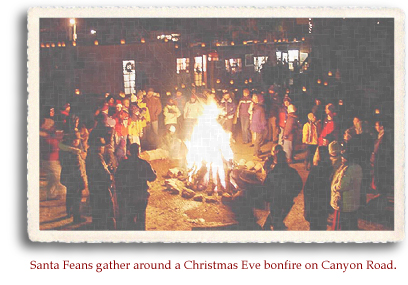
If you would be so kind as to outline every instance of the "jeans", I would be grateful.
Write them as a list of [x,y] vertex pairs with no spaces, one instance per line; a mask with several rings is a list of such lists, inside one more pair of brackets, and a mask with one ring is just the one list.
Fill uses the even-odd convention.
[[284,140],[283,143],[283,150],[285,151],[287,160],[292,160],[293,152],[293,142],[288,140]]
[[244,144],[252,142],[251,141],[251,135],[249,127],[250,127],[250,122],[249,117],[241,117],[240,119],[242,134],[242,139]]
[[254,156],[259,156],[261,153],[261,146],[264,140],[264,133],[258,133],[254,132],[255,136],[254,149]]
[[283,134],[284,128],[280,127],[279,126],[280,131],[278,139],[278,144],[283,145]]
[[277,119],[276,117],[272,117],[268,119],[268,140],[274,142],[272,143],[276,143],[278,142],[278,138],[279,128],[277,124]]

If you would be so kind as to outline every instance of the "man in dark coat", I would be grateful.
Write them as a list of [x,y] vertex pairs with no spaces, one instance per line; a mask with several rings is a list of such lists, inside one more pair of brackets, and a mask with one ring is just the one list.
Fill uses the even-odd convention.
[[331,190],[331,179],[333,172],[333,168],[329,156],[329,152],[325,146],[321,146],[318,148],[319,156],[318,164],[312,166],[304,187],[304,217],[310,224],[310,230],[327,230],[327,220],[330,208]]
[[81,150],[79,149],[80,139],[76,136],[70,133],[59,146],[60,150],[59,157],[61,165],[61,177],[60,175],[61,182],[66,188],[66,212],[68,217],[73,216],[73,222],[77,223],[81,222],[80,208],[80,204],[82,196],[82,190],[86,188],[86,182],[85,163],[81,155]]
[[156,174],[148,162],[139,158],[139,144],[132,144],[129,149],[130,151],[130,155],[128,159],[124,160],[120,163],[116,172],[115,178],[119,210],[119,214],[118,229],[125,230],[145,230],[146,209],[149,196],[147,180],[151,182],[157,178]]
[[[288,165],[286,159],[286,155],[284,151],[279,151],[276,155],[276,164],[272,170],[268,173],[264,183],[266,193],[266,198],[270,205],[270,212],[271,222],[274,230],[286,230],[287,228],[283,221],[290,211],[294,203],[293,199],[299,194],[302,189],[303,185],[302,179],[296,170]],[[269,226],[269,222],[267,219],[267,223],[265,227]]]
[[112,185],[113,178],[104,159],[105,146],[105,142],[104,138],[99,138],[89,150],[86,161],[86,170],[88,179],[90,198],[90,202],[92,210],[92,223],[95,230],[111,230],[115,229],[115,208],[116,201],[114,189]]

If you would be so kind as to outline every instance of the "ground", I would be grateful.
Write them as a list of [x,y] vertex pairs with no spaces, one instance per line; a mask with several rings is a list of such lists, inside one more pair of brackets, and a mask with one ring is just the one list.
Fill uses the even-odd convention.
[[[232,230],[236,229],[253,230],[259,230],[268,215],[267,205],[263,203],[257,203],[244,218],[246,222],[242,223],[242,212],[239,216],[233,202],[223,203],[220,196],[216,195],[217,203],[200,202],[183,198],[179,195],[173,195],[165,191],[164,182],[168,169],[177,165],[173,161],[167,159],[151,161],[152,167],[156,170],[158,177],[150,186],[150,195],[146,216],[146,229],[150,231],[179,231],[202,230]],[[66,217],[64,196],[60,199],[48,201],[44,201],[46,181],[40,180],[40,230],[87,230],[91,222],[90,209],[87,202],[88,194],[86,189],[83,194],[82,213],[85,219],[79,224],[74,224],[71,218]],[[360,216],[359,225],[360,230],[393,230],[393,205],[391,197],[385,204],[373,204]],[[290,231],[309,231],[309,223],[303,218],[303,191],[294,199],[295,203],[284,222]],[[236,162],[241,159],[252,160],[253,149],[248,145],[242,145],[237,138],[237,142],[232,145]],[[308,173],[304,168],[303,159],[306,153],[299,147],[296,152],[295,161],[291,166],[297,169],[305,183]],[[264,156],[268,155],[272,147],[272,143],[266,143],[262,148]],[[368,196],[368,201],[376,194],[371,192]],[[378,209],[384,209],[380,213]]]

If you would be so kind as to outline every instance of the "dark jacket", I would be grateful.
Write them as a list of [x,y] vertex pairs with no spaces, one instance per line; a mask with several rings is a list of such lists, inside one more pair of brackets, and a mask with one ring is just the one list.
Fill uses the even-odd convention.
[[277,206],[281,203],[291,203],[296,196],[300,193],[303,187],[303,183],[301,177],[295,169],[290,167],[286,164],[278,164],[268,173],[266,178],[264,182],[264,186],[266,191],[266,199]]
[[148,109],[150,114],[150,118],[152,122],[158,120],[158,117],[162,111],[162,105],[160,99],[154,96],[145,99],[146,101],[146,105]]
[[125,202],[130,205],[138,203],[141,200],[145,200],[149,197],[147,181],[154,181],[156,178],[156,174],[153,170],[148,162],[139,158],[131,158],[122,161],[119,165],[116,172],[115,179],[116,187],[118,198],[119,207]]
[[64,186],[74,188],[80,190],[84,189],[86,184],[86,176],[85,163],[83,159],[80,154],[80,150],[76,148],[71,147],[65,150],[60,148],[59,156],[61,165],[61,176],[60,178],[61,182]]
[[105,162],[103,155],[95,152],[96,151],[90,151],[87,156],[86,161],[86,171],[88,179],[90,194],[97,194],[91,190],[100,191],[103,189],[108,189],[112,183],[111,174]]
[[304,192],[304,215],[306,220],[310,222],[312,219],[321,218],[327,220],[328,211],[330,207],[331,191],[331,178],[333,170],[330,162],[325,164],[321,164],[317,166],[312,166],[311,170],[307,179],[303,190]]
[[289,113],[287,119],[283,133],[283,138],[284,140],[293,141],[295,132],[299,128],[298,123],[298,116],[294,113]]
[[267,130],[267,122],[265,112],[265,108],[263,104],[254,104],[253,110],[252,119],[250,126],[250,130],[257,133],[262,133]]

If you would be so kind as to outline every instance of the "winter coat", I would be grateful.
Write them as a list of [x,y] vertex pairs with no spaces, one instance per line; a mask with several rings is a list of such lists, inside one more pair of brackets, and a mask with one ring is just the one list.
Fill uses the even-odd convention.
[[329,210],[331,194],[331,177],[333,169],[330,162],[326,164],[322,163],[316,166],[312,166],[303,189],[304,193],[304,215],[306,220],[310,222],[312,218],[318,218],[327,215]]
[[331,185],[331,200],[330,204],[334,210],[338,210],[342,212],[353,212],[359,209],[360,203],[360,196],[362,177],[362,168],[357,164],[352,163],[345,165],[344,163],[335,173]]
[[321,132],[321,127],[319,122],[315,123],[307,122],[303,127],[303,132],[302,141],[304,144],[313,145],[317,145],[320,132]]
[[287,108],[285,106],[281,106],[279,110],[279,127],[284,128],[286,124],[288,114],[287,112]]
[[250,125],[250,130],[256,133],[262,133],[266,131],[267,129],[267,122],[265,113],[265,109],[263,104],[254,104],[253,108],[252,119]]
[[111,174],[106,164],[102,154],[97,153],[93,150],[88,153],[86,160],[86,171],[88,179],[89,189],[90,195],[97,195],[107,197],[108,201],[110,198],[108,190],[111,185],[112,181]]
[[318,141],[318,145],[321,146],[323,145],[323,140],[327,135],[332,134],[335,138],[336,141],[338,138],[338,132],[339,132],[337,123],[334,119],[330,120],[327,119],[327,117],[324,121],[320,135]]
[[298,116],[294,113],[289,113],[287,119],[284,129],[283,134],[283,139],[289,141],[293,141],[295,132],[298,128]]
[[249,118],[250,116],[249,109],[252,102],[252,101],[250,97],[245,98],[244,96],[239,102],[237,109],[237,117],[240,118],[245,117]]
[[280,165],[279,164],[274,166],[272,170],[268,172],[267,176],[264,182],[264,185],[266,193],[266,200],[275,204],[278,205],[282,202],[283,203],[292,203],[294,198],[300,193],[303,187],[303,183],[301,178],[297,171],[293,168],[286,164]]
[[268,110],[268,117],[271,118],[275,117],[277,118],[279,117],[280,109],[279,99],[275,96],[272,96],[270,99]]
[[60,143],[59,145],[60,151],[59,155],[61,166],[61,175],[60,180],[62,185],[69,187],[81,190],[85,188],[86,184],[86,176],[85,163],[81,155],[80,149],[68,146]]
[[175,105],[166,105],[163,110],[164,120],[164,124],[167,125],[172,124],[176,125],[178,117],[180,117],[181,113],[177,106]]
[[222,100],[220,102],[220,107],[222,108],[224,116],[227,119],[233,119],[234,116],[236,112],[236,105],[231,98],[229,100],[225,100],[223,97]]
[[154,96],[145,99],[145,102],[148,109],[149,109],[150,119],[153,122],[158,120],[158,117],[162,111],[162,105],[160,99]]
[[134,158],[130,158],[122,161],[119,165],[115,175],[115,179],[118,201],[119,207],[124,204],[129,205],[134,205],[143,200],[145,200],[149,197],[148,186],[147,181],[154,181],[156,178],[156,174],[153,170],[148,162],[139,158]]
[[201,104],[197,101],[193,103],[189,101],[190,102],[187,102],[184,108],[184,118],[187,119],[196,119],[202,114],[203,108]]

